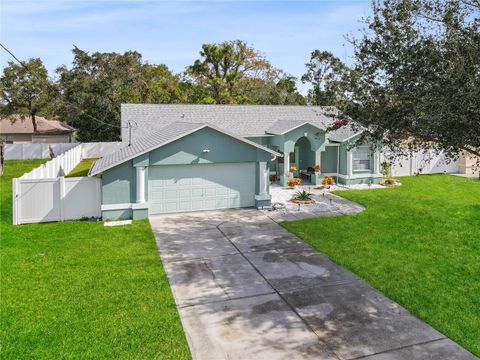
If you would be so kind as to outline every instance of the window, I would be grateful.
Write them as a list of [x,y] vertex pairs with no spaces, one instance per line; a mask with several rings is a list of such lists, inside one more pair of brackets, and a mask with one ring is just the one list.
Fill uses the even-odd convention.
[[1,138],[1,140],[5,142],[7,144],[13,144],[14,139],[13,135],[2,135]]
[[358,149],[353,150],[353,170],[356,171],[371,170],[371,161],[370,150],[368,146],[364,146],[360,147],[356,148]]

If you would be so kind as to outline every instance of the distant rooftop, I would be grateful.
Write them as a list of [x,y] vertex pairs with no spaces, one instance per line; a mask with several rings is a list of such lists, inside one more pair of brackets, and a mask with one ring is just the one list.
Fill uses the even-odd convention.
[[[0,118],[0,134],[34,134],[33,125],[30,116],[12,115],[14,116]],[[66,134],[73,133],[76,129],[62,122],[54,120],[49,120],[40,116],[36,116],[37,130],[37,134],[55,135],[56,134]]]

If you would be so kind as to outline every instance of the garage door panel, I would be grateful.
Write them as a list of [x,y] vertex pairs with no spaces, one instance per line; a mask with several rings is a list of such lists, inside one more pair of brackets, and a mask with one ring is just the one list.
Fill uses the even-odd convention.
[[151,214],[162,213],[220,209],[239,207],[249,207],[254,205],[255,183],[255,163],[237,163],[233,164],[211,164],[172,166],[152,166],[149,170],[149,201]]

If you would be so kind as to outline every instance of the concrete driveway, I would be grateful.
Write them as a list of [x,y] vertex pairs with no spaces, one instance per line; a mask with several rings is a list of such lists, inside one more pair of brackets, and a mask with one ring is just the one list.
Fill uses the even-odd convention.
[[404,309],[316,251],[257,210],[232,210],[157,216],[151,217],[150,221],[171,286],[191,351],[193,359],[367,359],[372,360],[399,359],[477,359],[440,333],[410,314]]

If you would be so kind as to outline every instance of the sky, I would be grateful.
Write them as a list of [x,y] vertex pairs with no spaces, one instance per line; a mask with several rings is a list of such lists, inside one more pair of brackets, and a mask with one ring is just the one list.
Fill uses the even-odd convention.
[[[131,50],[139,51],[145,60],[154,64],[164,63],[174,72],[181,72],[198,58],[202,44],[238,39],[244,40],[263,53],[273,65],[298,78],[305,72],[305,65],[314,49],[331,51],[342,60],[348,63],[352,61],[353,49],[346,40],[345,35],[358,33],[361,18],[370,15],[370,0],[266,1],[171,1],[118,0],[114,1],[94,0],[0,0],[0,42],[22,60],[40,56],[53,77],[55,67],[63,64],[70,66],[72,59],[71,50],[74,44],[85,51],[120,52]],[[12,57],[0,50],[2,69]],[[299,89],[305,94],[307,86],[298,82]]]

